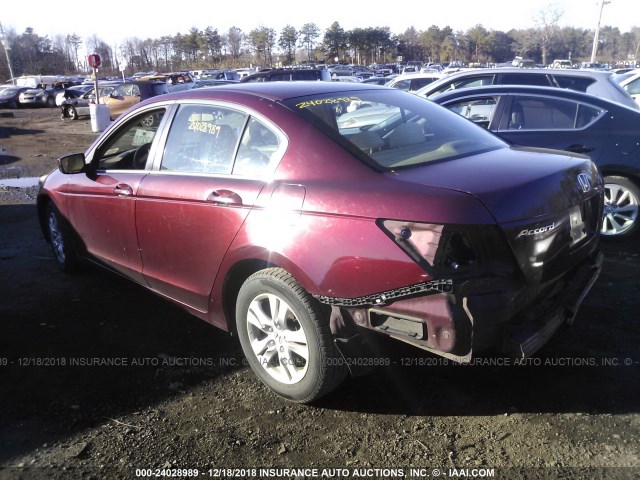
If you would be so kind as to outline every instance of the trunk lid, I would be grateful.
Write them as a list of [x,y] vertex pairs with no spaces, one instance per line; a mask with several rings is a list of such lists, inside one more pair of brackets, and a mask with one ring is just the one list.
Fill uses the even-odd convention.
[[573,267],[593,250],[588,245],[596,245],[602,217],[603,189],[602,180],[596,166],[587,157],[554,150],[512,147],[473,156],[398,172],[399,177],[404,181],[451,189],[475,196],[486,206],[502,230],[528,283],[538,284],[555,278]]

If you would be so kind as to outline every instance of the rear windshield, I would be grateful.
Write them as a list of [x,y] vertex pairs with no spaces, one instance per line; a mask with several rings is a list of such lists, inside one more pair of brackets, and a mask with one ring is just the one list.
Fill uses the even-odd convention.
[[505,143],[497,137],[466,119],[428,100],[406,92],[393,89],[376,89],[374,90],[350,91],[343,95],[335,93],[289,99],[284,102],[287,106],[317,125],[342,144],[353,151],[365,156],[371,162],[385,170],[416,166],[431,162],[462,157],[505,147]]

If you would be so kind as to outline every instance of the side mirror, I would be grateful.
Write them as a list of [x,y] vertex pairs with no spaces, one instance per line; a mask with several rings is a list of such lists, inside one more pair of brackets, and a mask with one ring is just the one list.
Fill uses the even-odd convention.
[[67,155],[58,159],[58,166],[60,171],[65,174],[74,174],[83,172],[85,168],[85,157],[84,153],[75,153],[73,154]]

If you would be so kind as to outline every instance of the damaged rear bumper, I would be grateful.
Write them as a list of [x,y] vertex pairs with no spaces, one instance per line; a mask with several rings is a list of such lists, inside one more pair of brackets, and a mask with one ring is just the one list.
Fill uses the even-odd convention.
[[[370,296],[378,301],[352,303],[331,301],[324,297],[317,299],[333,306],[334,314],[343,317],[341,323],[379,332],[417,347],[459,362],[468,362],[475,353],[494,352],[516,358],[530,357],[545,344],[562,325],[573,323],[580,305],[596,281],[602,268],[603,255],[597,248],[577,267],[558,278],[541,285],[529,286],[516,282],[511,278],[488,278],[467,280],[459,285],[454,281],[440,284],[440,288],[427,289],[391,299],[387,296]],[[365,342],[350,330],[349,335],[342,335],[339,329],[332,328],[334,335],[343,339],[336,343],[342,354],[351,358],[368,355]]]

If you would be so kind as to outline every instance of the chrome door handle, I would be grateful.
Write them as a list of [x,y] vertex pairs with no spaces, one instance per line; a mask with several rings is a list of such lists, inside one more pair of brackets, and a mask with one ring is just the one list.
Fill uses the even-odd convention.
[[216,190],[209,194],[206,200],[208,202],[220,205],[242,205],[242,200],[240,196],[236,193],[230,190],[220,189],[222,190]]
[[133,195],[133,191],[131,187],[129,185],[125,184],[119,184],[117,185],[116,185],[113,191],[115,195],[122,196],[131,196]]

